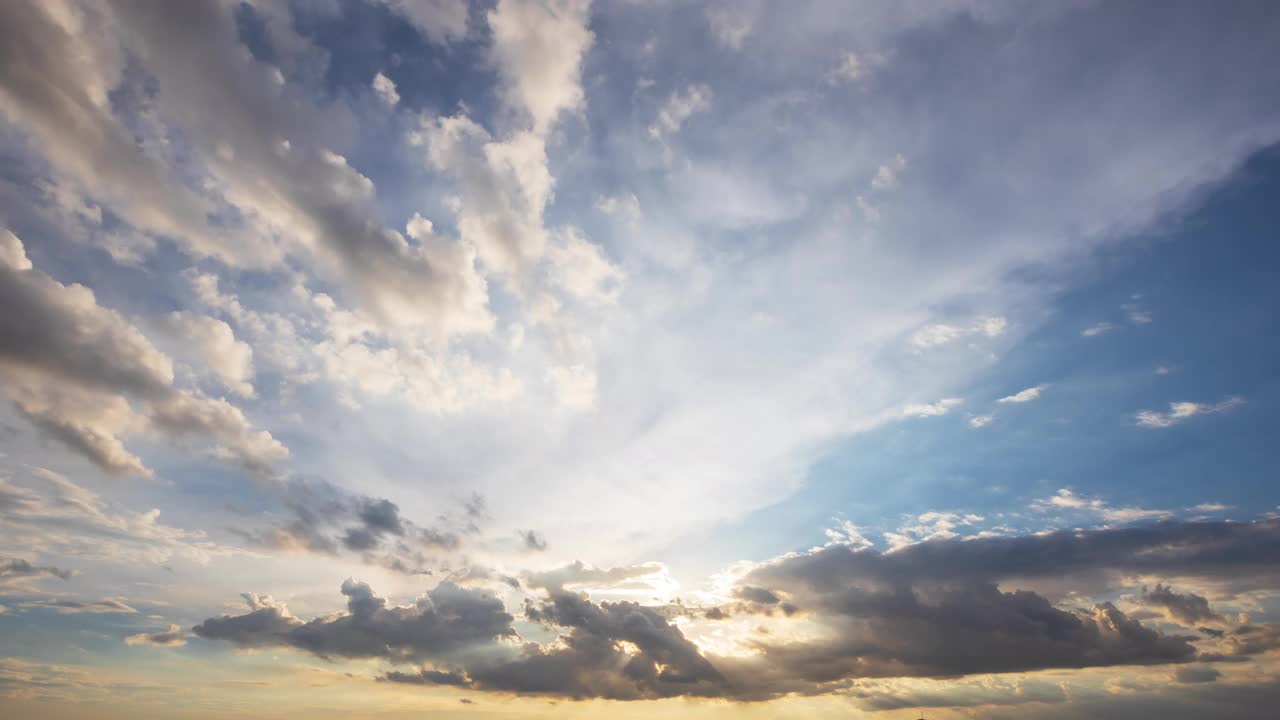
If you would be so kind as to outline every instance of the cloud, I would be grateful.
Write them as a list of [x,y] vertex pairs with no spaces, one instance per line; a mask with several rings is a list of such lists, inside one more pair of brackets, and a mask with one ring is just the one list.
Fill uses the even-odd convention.
[[1125,523],[1167,519],[1172,518],[1174,514],[1167,510],[1136,508],[1132,507],[1122,508],[1112,507],[1101,499],[1081,496],[1068,489],[1060,489],[1051,497],[1034,501],[1031,505],[1032,509],[1043,512],[1055,509],[1062,509],[1095,514],[1108,522]]
[[379,71],[372,80],[371,87],[374,92],[383,102],[389,106],[394,106],[398,104],[400,99],[395,83],[388,77]]
[[925,349],[948,344],[965,337],[979,335],[991,338],[998,337],[1004,334],[1008,326],[1007,318],[996,316],[991,316],[978,319],[966,326],[958,326],[941,323],[926,326],[916,331],[911,338],[911,342],[916,348]]
[[500,0],[487,17],[494,38],[490,53],[504,86],[503,97],[509,107],[527,113],[532,119],[533,132],[544,135],[561,112],[580,109],[584,100],[580,79],[582,58],[595,39],[587,26],[589,4],[588,0],[551,0],[535,3]]
[[185,645],[188,634],[178,625],[170,624],[166,630],[152,633],[140,633],[126,637],[125,643],[132,646],[141,645],[160,647],[179,647]]
[[[0,521],[12,531],[13,538],[0,537],[0,553],[19,551],[38,552],[46,555],[116,561],[134,564],[160,564],[176,556],[203,564],[215,557],[236,554],[234,550],[211,541],[201,532],[172,527],[159,521],[160,511],[155,509],[137,513],[117,509],[99,495],[54,472],[39,467],[29,474],[36,484],[17,484],[0,476]],[[68,570],[50,568],[49,572],[60,577]]]
[[660,139],[677,133],[688,119],[694,115],[710,110],[713,97],[711,89],[705,84],[688,85],[683,91],[673,92],[660,110],[655,123],[649,129],[650,136]]
[[[0,303],[10,310],[0,321],[0,377],[5,378],[10,399],[35,426],[80,453],[110,474],[151,474],[139,458],[126,449],[120,436],[154,429],[175,439],[205,438],[215,443],[213,454],[259,474],[268,473],[272,465],[286,457],[289,451],[266,431],[255,430],[242,412],[230,403],[174,387],[173,361],[154,347],[142,332],[119,314],[98,304],[94,292],[81,285],[65,285],[20,260],[0,267]],[[244,350],[215,330],[212,363],[226,370]],[[4,237],[8,258],[25,258],[22,243],[10,233]],[[135,410],[129,399],[142,403],[141,413]]]
[[545,537],[533,530],[523,530],[518,533],[523,544],[526,549],[534,551],[545,551],[548,547]]
[[923,417],[939,416],[947,414],[949,411],[962,404],[963,400],[959,398],[944,398],[933,403],[927,404],[909,404],[903,408],[903,414],[908,416]]
[[892,160],[880,166],[871,181],[871,188],[878,190],[889,190],[895,188],[898,184],[901,176],[907,167],[907,159],[901,154],[897,154]]
[[406,662],[444,657],[473,645],[513,636],[512,616],[506,613],[501,602],[487,591],[462,588],[446,582],[429,591],[410,606],[389,606],[384,598],[375,595],[367,584],[348,579],[342,586],[342,592],[347,598],[347,611],[305,622],[292,616],[285,607],[266,597],[251,595],[244,596],[251,611],[244,615],[210,618],[192,628],[195,635],[208,640],[222,640],[243,648],[266,647],[289,647],[321,657],[378,658]]
[[[803,553],[792,553],[750,569],[733,587],[738,613],[768,615],[778,606],[787,610],[775,622],[802,624],[809,632],[750,636],[740,640],[751,653],[726,655],[702,652],[669,618],[672,609],[627,602],[592,602],[570,584],[619,583],[656,571],[652,565],[601,571],[578,563],[544,575],[525,575],[527,587],[547,589],[546,600],[527,599],[525,619],[564,631],[555,641],[515,643],[514,619],[495,596],[443,582],[411,606],[391,607],[364,583],[344,582],[348,610],[303,622],[271,599],[247,594],[248,614],[208,619],[194,629],[198,636],[246,647],[288,647],[322,657],[376,658],[420,668],[384,674],[384,681],[572,698],[638,699],[683,696],[762,700],[792,692],[821,693],[845,687],[853,678],[957,676],[1047,669],[1193,662],[1199,656],[1192,636],[1166,635],[1104,601],[1086,610],[1062,606],[1018,585],[1038,579],[1087,581],[1100,572],[1216,578],[1278,577],[1280,520],[1250,523],[1165,523],[1146,527],[1062,532],[994,538],[926,540],[887,552],[835,543]],[[1243,626],[1236,631],[1238,658],[1262,651],[1270,642],[1267,627]],[[1152,602],[1163,603],[1171,591],[1159,586]],[[725,612],[703,613],[710,623]]]
[[755,18],[749,7],[741,3],[730,3],[717,7],[709,8],[706,12],[706,17],[712,36],[721,47],[733,50],[740,50],[753,30]]
[[1014,394],[998,399],[997,402],[1005,404],[1012,403],[1025,403],[1039,398],[1043,389],[1047,386],[1039,385],[1018,392]]
[[229,390],[246,399],[256,396],[252,383],[254,372],[252,348],[246,343],[236,338],[233,330],[226,322],[207,316],[184,311],[174,311],[163,318],[157,325],[176,340],[177,355],[184,356],[192,365],[204,365]]
[[462,544],[464,535],[475,531],[473,515],[469,513],[462,517],[440,516],[440,526],[421,526],[403,517],[398,505],[387,499],[351,493],[329,482],[293,478],[279,487],[279,498],[290,517],[286,520],[278,520],[263,528],[235,531],[252,545],[290,552],[306,552],[335,555],[344,550],[359,554],[364,562],[407,574],[429,574],[441,555],[456,551]]
[[984,427],[989,424],[994,420],[994,415],[987,414],[989,415],[975,415],[969,418],[968,424],[975,429]]
[[[51,576],[66,580],[71,577],[72,571],[52,566],[37,566],[24,559],[17,558],[0,559],[0,583],[18,579],[45,576]],[[0,501],[9,501],[4,496],[0,494]],[[5,489],[0,486],[0,493]]]
[[1144,592],[1139,601],[1144,605],[1161,610],[1173,621],[1188,627],[1196,627],[1209,621],[1221,621],[1222,617],[1211,609],[1207,599],[1193,593],[1180,594],[1175,592],[1167,585],[1156,584],[1153,589]]
[[1137,424],[1143,427],[1152,428],[1166,428],[1180,423],[1194,416],[1206,414],[1215,414],[1230,411],[1245,404],[1245,400],[1240,397],[1231,397],[1214,404],[1206,404],[1184,401],[1170,403],[1170,411],[1162,413],[1157,411],[1147,410],[1140,411],[1136,416]]
[[1090,327],[1085,329],[1081,333],[1082,336],[1087,337],[1094,337],[1111,331],[1115,329],[1114,325],[1108,322],[1100,322]]
[[18,606],[26,608],[47,609],[60,614],[137,614],[137,610],[119,599],[108,598],[97,601],[83,601],[51,598],[21,602]]
[[1181,667],[1174,670],[1172,677],[1175,682],[1187,684],[1196,683],[1208,683],[1215,682],[1221,677],[1221,673],[1212,666],[1193,666],[1189,667]]

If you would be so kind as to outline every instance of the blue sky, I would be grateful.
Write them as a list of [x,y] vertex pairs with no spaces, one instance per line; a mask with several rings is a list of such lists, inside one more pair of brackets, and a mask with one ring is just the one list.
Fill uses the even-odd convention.
[[1058,2],[833,3],[377,0],[131,3],[13,2],[0,15],[0,301],[0,709],[78,717],[105,704],[133,717],[162,714],[180,696],[211,719],[270,709],[279,716],[470,714],[495,703],[507,712],[580,714],[808,717],[821,714],[987,716],[1240,717],[1280,691],[1275,457],[1280,159],[1279,13],[1269,4]]

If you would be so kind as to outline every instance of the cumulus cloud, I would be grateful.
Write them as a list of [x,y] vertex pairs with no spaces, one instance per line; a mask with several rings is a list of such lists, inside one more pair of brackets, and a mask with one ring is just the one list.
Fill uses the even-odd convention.
[[394,106],[399,103],[400,99],[395,83],[388,77],[379,71],[372,80],[371,87],[374,93],[386,104],[390,106]]
[[550,0],[534,3],[500,0],[495,8],[488,13],[488,22],[494,37],[491,55],[505,86],[504,97],[510,107],[526,113],[531,117],[534,133],[545,134],[561,112],[580,109],[584,99],[580,78],[582,58],[595,39],[587,26],[589,0]]
[[176,345],[176,355],[183,356],[192,364],[205,366],[227,389],[243,397],[252,398],[256,394],[252,383],[254,372],[252,348],[246,343],[237,339],[230,325],[219,319],[184,311],[173,311],[159,323],[161,329],[179,341]]
[[1112,323],[1106,322],[1100,322],[1085,329],[1080,334],[1085,337],[1094,337],[1111,331],[1115,329],[1115,327]]
[[[150,475],[140,459],[125,448],[120,436],[155,429],[175,439],[204,438],[214,442],[214,454],[259,473],[268,473],[272,465],[287,456],[287,449],[266,431],[255,430],[242,412],[230,403],[174,387],[173,361],[154,347],[142,332],[119,314],[98,304],[95,293],[82,285],[64,285],[26,263],[22,243],[10,233],[5,236],[6,256],[14,261],[0,267],[0,303],[11,310],[0,321],[0,376],[5,379],[9,396],[31,423],[80,453],[109,473]],[[243,351],[214,330],[216,354],[210,362],[226,370],[240,362]],[[137,410],[129,400],[141,403]]]
[[968,419],[968,424],[975,429],[984,427],[994,421],[994,415],[986,414],[988,415],[974,415]]
[[1246,403],[1242,397],[1231,397],[1217,403],[1209,404],[1183,401],[1170,403],[1170,409],[1166,412],[1147,410],[1140,411],[1136,416],[1137,424],[1143,427],[1152,428],[1167,428],[1182,422],[1197,415],[1214,414],[1230,411]]
[[1167,585],[1156,584],[1151,590],[1144,592],[1140,599],[1143,605],[1163,611],[1171,620],[1188,627],[1197,627],[1208,622],[1222,620],[1221,616],[1212,610],[1206,598],[1192,593],[1179,594]]
[[245,600],[251,611],[243,615],[211,618],[193,627],[193,632],[201,638],[226,641],[240,647],[290,647],[322,657],[379,658],[407,662],[441,658],[470,646],[513,636],[512,616],[505,611],[501,601],[487,591],[462,588],[450,583],[442,583],[408,606],[389,606],[385,599],[376,595],[367,584],[348,579],[340,588],[347,599],[347,611],[305,622],[292,616],[286,607],[267,597],[246,594]]

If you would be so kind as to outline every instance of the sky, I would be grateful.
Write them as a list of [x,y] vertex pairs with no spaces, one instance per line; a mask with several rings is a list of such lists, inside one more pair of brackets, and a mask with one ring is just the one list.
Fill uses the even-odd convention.
[[1274,438],[1280,414],[1280,10],[1274,3],[947,0],[894,2],[590,0],[16,0],[0,4],[0,716],[52,718],[666,718],[1247,718],[1280,702],[1280,496]]

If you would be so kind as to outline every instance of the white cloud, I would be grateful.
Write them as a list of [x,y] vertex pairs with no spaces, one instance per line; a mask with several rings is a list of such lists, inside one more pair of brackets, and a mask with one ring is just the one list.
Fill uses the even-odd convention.
[[909,404],[903,408],[903,414],[909,416],[924,417],[939,416],[944,415],[954,408],[962,404],[963,400],[959,398],[943,398],[933,403],[925,404]]
[[999,399],[996,401],[999,403],[1025,403],[1039,398],[1046,385],[1038,385]]
[[1092,337],[1097,336],[1115,329],[1113,324],[1103,321],[1081,331],[1081,335],[1085,337]]
[[710,109],[713,96],[709,87],[703,84],[688,85],[683,91],[672,93],[658,113],[655,123],[649,130],[651,136],[659,139],[677,133],[686,121],[695,114],[706,112]]
[[971,427],[975,428],[981,428],[991,423],[994,419],[994,415],[987,414],[989,415],[975,415],[969,418],[968,422]]
[[1123,523],[1169,519],[1175,514],[1168,510],[1127,507],[1115,508],[1099,498],[1092,498],[1078,495],[1068,489],[1058,489],[1056,494],[1048,498],[1034,501],[1031,505],[1032,509],[1041,512],[1048,512],[1054,510],[1065,510],[1088,513],[1096,515],[1106,522]]
[[871,182],[871,188],[878,190],[888,190],[894,188],[898,185],[901,176],[907,167],[907,159],[901,154],[897,154],[892,160],[880,166]]
[[707,10],[706,16],[712,35],[721,46],[727,49],[738,50],[742,48],[747,37],[752,33],[754,24],[754,15],[746,4],[739,3],[731,3]]
[[967,336],[980,335],[990,338],[999,337],[1005,332],[1008,326],[1007,318],[996,316],[981,318],[965,326],[961,326],[939,323],[926,326],[916,331],[911,338],[912,345],[920,349],[925,349],[945,345]]
[[246,343],[237,339],[231,327],[224,321],[203,315],[184,311],[173,311],[160,324],[162,328],[180,341],[175,347],[175,354],[191,358],[193,363],[204,364],[226,388],[243,397],[252,398],[255,394],[252,382],[254,374],[252,348]]
[[532,119],[533,132],[544,136],[561,112],[580,109],[584,100],[580,77],[582,59],[594,38],[587,26],[589,0],[547,0],[543,2],[522,2],[511,0],[499,0],[498,4],[487,16],[494,40],[491,55],[505,86],[504,98],[510,107],[527,112]]
[[1166,412],[1147,410],[1140,411],[1136,416],[1137,424],[1143,427],[1154,428],[1166,428],[1180,423],[1197,415],[1221,413],[1234,409],[1244,404],[1245,400],[1240,397],[1231,397],[1214,404],[1208,404],[1182,401],[1170,403],[1170,410]]
[[555,388],[560,404],[567,408],[578,410],[592,409],[596,405],[597,379],[593,371],[582,365],[573,366],[559,366],[548,368],[546,375],[547,379]]
[[378,72],[373,79],[371,86],[375,94],[385,103],[390,106],[394,106],[399,103],[400,97],[395,84],[392,80],[381,72]]

